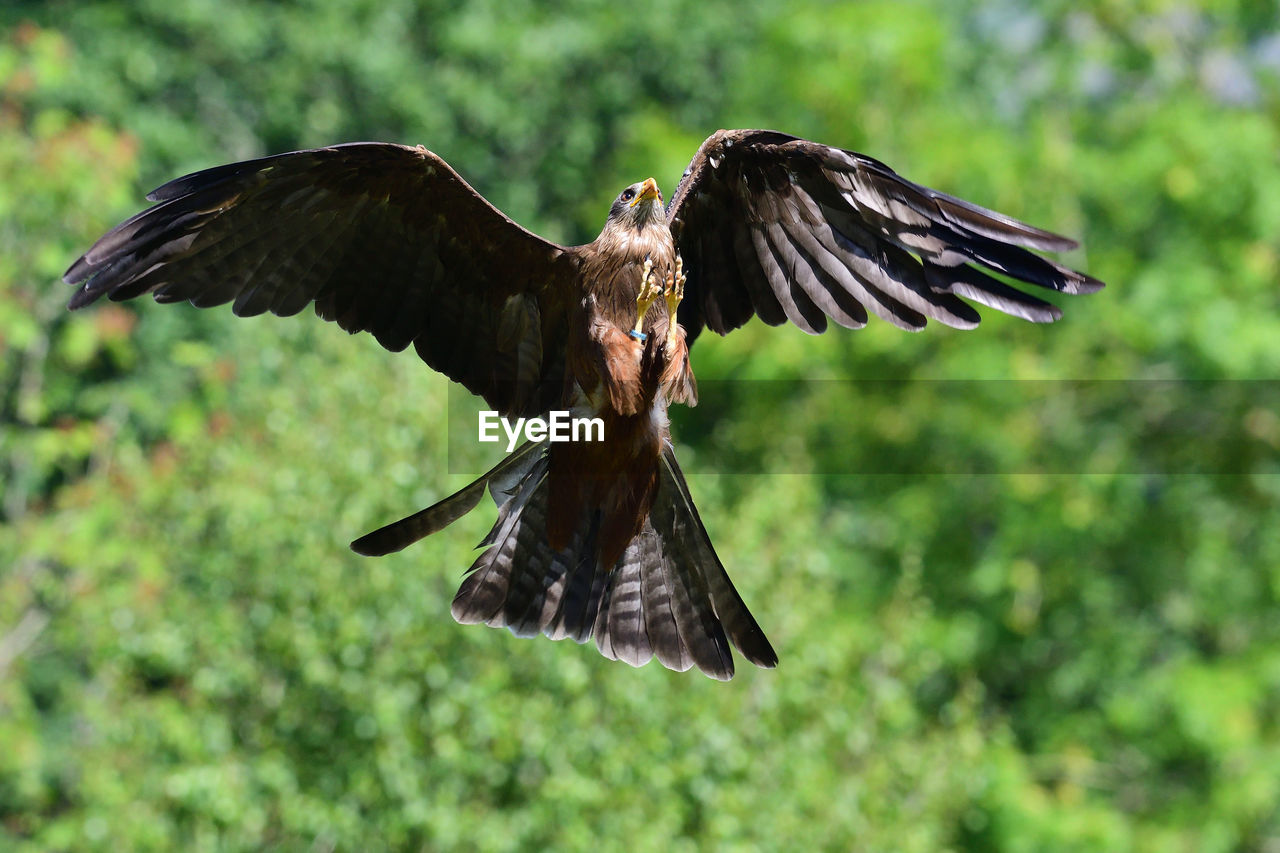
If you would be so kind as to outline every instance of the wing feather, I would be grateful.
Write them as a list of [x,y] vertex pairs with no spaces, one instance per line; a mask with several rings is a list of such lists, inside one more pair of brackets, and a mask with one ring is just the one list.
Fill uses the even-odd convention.
[[[882,163],[856,153],[767,130],[717,131],[702,144],[672,197],[666,212],[689,279],[679,317],[691,344],[704,326],[724,335],[755,315],[773,326],[788,320],[810,334],[824,331],[827,317],[851,329],[865,325],[868,311],[908,330],[922,329],[930,318],[962,330],[975,327],[981,318],[966,300],[1035,322],[1052,322],[1062,315],[1055,306],[987,273],[984,269],[1021,283],[1069,294],[1089,293],[1104,286],[1101,281],[1034,253],[1075,249],[1075,241],[907,180]],[[736,269],[740,275],[728,282],[723,271]]]
[[752,304],[756,313],[766,324],[774,326],[781,325],[788,321],[788,314],[778,294],[786,294],[789,288],[788,275],[775,253],[763,228],[753,227],[749,235],[757,262],[763,274],[763,280],[753,279],[747,281]]
[[[823,314],[846,328],[859,328],[866,323],[866,312],[857,301],[849,298],[843,279],[852,279],[846,267],[827,244],[818,239],[817,230],[793,221],[784,226],[788,239],[804,262],[796,271],[797,280],[813,303]],[[848,285],[857,285],[851,280]]]
[[790,321],[808,334],[819,334],[826,330],[826,316],[809,297],[805,290],[817,287],[811,266],[788,236],[786,230],[777,222],[771,222],[760,226],[775,273],[769,276],[775,297]]
[[[158,302],[188,301],[201,308],[231,303],[235,315],[293,315],[312,302],[318,315],[352,333],[366,330],[391,351],[414,345],[419,356],[505,413],[530,414],[549,409],[561,394],[563,363],[555,354],[563,351],[578,254],[527,232],[487,202],[441,159],[425,149],[378,143],[355,143],[278,155],[209,169],[170,181],[147,196],[157,203],[113,228],[68,269],[64,280],[80,285],[70,304],[77,309],[105,295],[117,301],[150,292]],[[515,294],[535,300],[538,325],[517,342],[520,353],[502,351],[498,321],[504,303]],[[531,354],[542,362],[528,365]]]

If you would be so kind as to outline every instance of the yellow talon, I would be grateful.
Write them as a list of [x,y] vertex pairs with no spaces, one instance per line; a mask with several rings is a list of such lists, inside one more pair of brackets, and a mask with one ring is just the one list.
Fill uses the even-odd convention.
[[664,295],[668,310],[668,322],[666,348],[668,355],[676,350],[678,329],[677,318],[677,309],[684,296],[684,290],[686,279],[682,269],[682,257],[677,253],[674,272],[668,274]]
[[673,273],[668,273],[664,295],[668,308],[669,316],[674,320],[678,306],[683,299],[686,277],[682,272],[682,257],[678,253],[675,262],[675,268]]
[[[642,279],[638,296],[636,300],[638,312],[638,317],[634,329],[635,335],[641,335],[644,319],[649,309],[662,291],[652,273],[653,265],[651,259],[647,258],[644,265]],[[638,341],[644,338],[637,338]]]

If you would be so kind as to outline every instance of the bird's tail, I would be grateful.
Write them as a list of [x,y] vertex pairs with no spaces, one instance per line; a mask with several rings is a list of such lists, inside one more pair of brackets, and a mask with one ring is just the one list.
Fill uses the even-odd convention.
[[734,588],[712,546],[691,499],[671,446],[664,443],[655,498],[650,514],[614,565],[602,568],[596,555],[601,512],[593,509],[581,519],[565,549],[552,550],[547,537],[548,463],[545,444],[528,443],[473,483],[443,501],[356,541],[351,547],[361,554],[378,555],[399,549],[448,525],[475,507],[488,486],[500,513],[453,601],[452,614],[459,623],[507,627],[518,636],[545,634],[553,639],[572,638],[581,644],[593,637],[602,655],[638,666],[655,657],[666,667],[682,672],[695,665],[709,676],[726,681],[735,672],[730,643],[752,663],[766,668],[776,665],[777,655]]

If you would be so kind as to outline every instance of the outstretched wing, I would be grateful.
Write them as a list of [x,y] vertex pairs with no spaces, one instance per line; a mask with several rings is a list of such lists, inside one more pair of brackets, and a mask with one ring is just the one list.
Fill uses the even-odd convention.
[[1073,241],[905,180],[884,164],[855,153],[768,130],[718,131],[702,144],[672,197],[666,212],[689,279],[679,316],[691,342],[704,325],[722,335],[745,324],[754,313],[771,326],[789,321],[813,335],[825,331],[828,317],[844,327],[861,328],[871,312],[902,328],[919,331],[930,318],[956,328],[973,328],[979,321],[978,312],[959,297],[1038,323],[1059,319],[1060,309],[989,275],[982,267],[1006,277],[1064,293],[1087,293],[1101,288],[1103,283],[1027,250],[1062,251],[1076,247]]
[[397,352],[412,343],[423,360],[506,413],[533,413],[549,409],[561,393],[570,286],[578,265],[572,252],[527,232],[488,203],[440,158],[425,149],[378,143],[356,143],[285,154],[213,168],[172,181],[147,196],[157,204],[114,228],[69,268],[63,279],[81,286],[69,305],[75,310],[105,295],[117,301],[150,292],[159,303],[186,300],[201,308],[232,302],[236,315],[293,315],[314,301],[317,314],[351,332],[370,331],[384,347]]

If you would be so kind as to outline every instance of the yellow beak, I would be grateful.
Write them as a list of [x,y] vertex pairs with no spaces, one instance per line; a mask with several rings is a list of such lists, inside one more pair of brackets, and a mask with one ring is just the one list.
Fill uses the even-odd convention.
[[661,195],[655,180],[650,176],[642,185],[640,191],[636,197],[631,201],[630,206],[633,207],[642,201],[652,199],[661,199]]

